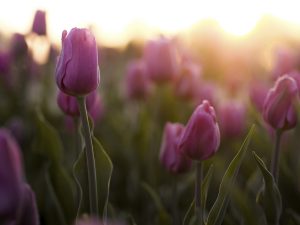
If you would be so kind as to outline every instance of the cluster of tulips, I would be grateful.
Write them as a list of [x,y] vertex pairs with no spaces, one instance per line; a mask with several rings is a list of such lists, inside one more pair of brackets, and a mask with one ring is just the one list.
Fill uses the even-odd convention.
[[[299,101],[300,79],[296,57],[284,51],[280,51],[268,80],[254,80],[247,88],[250,104],[241,91],[233,97],[225,87],[204,78],[202,66],[185,46],[176,38],[161,37],[145,42],[139,58],[113,62],[106,48],[100,54],[95,38],[90,30],[76,28],[62,32],[61,52],[57,55],[54,46],[50,47],[49,60],[43,65],[36,64],[32,56],[33,47],[27,45],[29,38],[33,43],[37,38],[47,38],[45,12],[37,10],[31,33],[27,35],[15,34],[7,50],[0,52],[0,73],[1,77],[0,104],[2,108],[0,136],[0,223],[7,225],[69,224],[86,225],[160,224],[164,225],[195,224],[199,225],[242,224],[291,225],[300,224],[300,192],[298,156],[293,134],[297,134],[297,118]],[[103,87],[103,98],[98,86]],[[250,157],[249,146],[254,150]],[[102,69],[102,59],[107,65]],[[238,148],[237,152],[228,150]],[[101,68],[101,83],[99,63]]]

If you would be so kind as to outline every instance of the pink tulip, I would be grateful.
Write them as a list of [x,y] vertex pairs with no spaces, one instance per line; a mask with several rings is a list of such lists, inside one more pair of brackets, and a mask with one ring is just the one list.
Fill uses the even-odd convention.
[[187,124],[184,132],[180,141],[179,146],[180,151],[193,160],[197,160],[199,161],[207,159],[217,152],[220,142],[220,132],[218,124],[217,124],[215,111],[214,109],[207,100],[204,100],[202,104],[197,107],[191,116]]
[[144,59],[146,63],[149,73],[150,78],[157,83],[164,83],[172,80],[178,75],[179,63],[179,58],[178,53],[174,45],[171,40],[165,38],[161,38],[157,40],[152,40],[147,43],[144,50]]
[[251,102],[256,108],[259,112],[262,112],[265,99],[269,90],[269,86],[261,81],[254,81],[249,88],[249,93]]
[[151,82],[148,76],[148,72],[147,67],[144,61],[142,60],[136,60],[130,62],[127,67],[125,85],[126,83],[126,89],[128,97],[132,99],[144,99],[150,94],[152,86],[151,87]]
[[160,156],[159,156],[161,164],[163,165],[165,169],[171,173],[175,174],[185,172],[189,170],[192,164],[192,161],[179,151],[178,145],[182,134],[184,130],[184,126],[181,124],[177,123],[173,123],[173,124],[168,122],[165,126],[160,152]]
[[14,219],[16,215],[20,202],[21,196],[22,172],[22,167],[20,151],[19,147],[14,139],[6,129],[0,129],[0,182],[0,215],[1,221],[10,220]]
[[33,32],[39,35],[46,35],[46,15],[45,11],[39,10],[37,10],[34,17],[32,28],[32,32]]
[[201,71],[201,67],[197,64],[189,60],[182,63],[180,73],[178,77],[176,78],[175,83],[175,94],[179,97],[185,99],[194,99],[198,92],[201,87],[200,85]]
[[86,95],[90,93],[95,90],[98,86],[100,81],[100,73],[98,65],[98,53],[97,46],[95,38],[89,30],[83,29],[73,28],[67,36],[67,31],[62,32],[62,50],[57,63],[56,68],[56,80],[57,84],[61,91],[69,95],[80,96]]
[[291,129],[295,127],[297,122],[297,117],[296,110],[294,104],[293,104],[298,93],[298,89],[296,81],[292,78],[286,75],[279,77],[276,81],[275,86],[271,89],[269,91],[264,103],[263,117],[265,121],[275,129],[283,129],[281,130]]
[[240,137],[243,133],[246,127],[246,110],[245,105],[240,102],[236,101],[227,101],[220,105],[218,112],[220,128],[222,136],[231,138],[236,137]]

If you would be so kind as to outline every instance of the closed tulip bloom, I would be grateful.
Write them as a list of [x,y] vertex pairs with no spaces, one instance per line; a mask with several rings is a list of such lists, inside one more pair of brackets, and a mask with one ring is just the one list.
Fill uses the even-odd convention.
[[[80,116],[80,114],[78,104],[76,97],[72,96],[66,94],[61,91],[59,91],[57,97],[57,103],[60,108],[66,115],[73,116]],[[86,101],[86,106],[88,111],[92,108],[95,103],[98,94],[97,90],[95,90],[87,96]]]
[[193,160],[200,161],[205,160],[212,156],[218,149],[220,142],[220,133],[218,124],[217,124],[215,111],[214,109],[207,100],[204,100],[202,104],[197,107],[191,116],[187,124],[184,132],[180,141],[179,146],[180,151]]
[[179,173],[185,172],[189,170],[192,164],[192,161],[188,158],[181,152],[179,150],[178,145],[182,134],[184,130],[184,126],[182,124],[176,123],[170,123],[168,122],[165,126],[164,131],[161,148],[160,150],[160,154],[159,158],[161,163],[168,172],[176,174]]
[[274,87],[270,89],[264,103],[263,117],[266,122],[270,125],[276,130],[280,129],[282,130],[291,129],[295,127],[297,122],[297,118],[296,111],[295,107],[293,103],[298,93],[298,89],[296,81],[292,78],[286,75],[278,78],[276,82]]
[[236,137],[240,137],[243,133],[246,127],[246,110],[245,105],[240,102],[236,101],[227,101],[220,105],[218,116],[219,114],[219,120],[220,128],[222,136],[228,137],[231,138]]
[[87,29],[83,29],[74,28],[67,34],[66,30],[62,34],[62,50],[57,62],[56,69],[56,82],[61,91],[67,94],[75,96],[81,96],[86,95],[93,91],[98,87],[100,80],[100,73],[98,65],[98,54],[96,41],[94,37],[91,32]]
[[125,81],[127,94],[129,98],[134,99],[144,99],[150,94],[151,90],[151,82],[148,76],[148,71],[145,62],[142,60],[136,60],[129,63],[127,68],[126,75],[126,79]]
[[14,139],[6,129],[0,129],[0,215],[1,221],[10,220],[15,218],[20,201],[21,197],[22,170],[20,151],[19,147]]
[[264,102],[269,90],[269,86],[261,81],[254,81],[249,88],[249,95],[251,102],[256,108],[259,112],[263,112],[263,108]]
[[39,10],[37,10],[34,17],[32,28],[32,32],[33,32],[39,35],[46,35],[46,15],[45,11]]
[[192,99],[196,97],[198,93],[198,89],[200,89],[201,67],[197,64],[189,60],[190,61],[185,61],[181,66],[181,71],[178,77],[176,78],[175,83],[175,94],[179,97],[185,99]]
[[293,49],[285,48],[277,48],[275,52],[274,65],[272,70],[272,74],[275,79],[279,78],[278,77],[290,72],[294,70],[297,66],[297,58],[296,54],[291,50]]
[[22,225],[39,225],[39,217],[38,212],[35,195],[34,193],[28,184],[24,183],[22,185],[22,198],[21,202],[18,217],[17,219],[19,222],[20,220]]
[[147,43],[144,50],[144,58],[146,62],[150,77],[154,82],[159,83],[163,83],[174,79],[178,75],[179,65],[179,56],[176,48],[174,44],[169,40],[165,38],[161,38],[157,40],[152,40]]

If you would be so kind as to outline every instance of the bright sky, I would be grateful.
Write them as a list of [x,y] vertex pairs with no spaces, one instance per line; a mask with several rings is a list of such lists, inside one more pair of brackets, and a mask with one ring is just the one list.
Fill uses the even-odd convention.
[[27,33],[31,28],[34,13],[36,9],[43,9],[47,11],[47,28],[51,38],[55,41],[59,41],[63,29],[69,30],[74,27],[86,27],[93,23],[96,34],[104,44],[113,45],[121,45],[127,42],[132,36],[145,37],[149,37],[149,35],[161,32],[168,34],[173,34],[183,29],[187,29],[195,23],[203,19],[212,18],[216,20],[226,32],[236,35],[244,35],[253,29],[257,21],[265,14],[269,14],[300,25],[299,0],[235,0],[151,0],[85,0],[81,1],[71,0],[9,0],[1,4],[0,11],[0,31],[6,33],[16,32]]

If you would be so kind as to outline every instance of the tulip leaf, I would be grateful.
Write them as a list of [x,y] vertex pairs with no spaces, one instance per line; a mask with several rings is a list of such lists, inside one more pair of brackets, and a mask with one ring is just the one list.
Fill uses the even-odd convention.
[[41,155],[51,162],[55,162],[57,163],[62,161],[63,157],[63,146],[60,139],[58,134],[54,127],[47,121],[46,120],[40,112],[37,112],[35,118],[36,134],[35,132],[34,148],[33,148],[35,152]]
[[52,163],[54,164],[50,164],[49,171],[50,178],[53,186],[54,191],[61,206],[65,215],[66,219],[68,223],[72,222],[75,216],[75,212],[74,189],[72,179],[65,169],[61,164],[56,164]]
[[254,152],[252,152],[258,166],[263,176],[264,180],[264,184],[260,192],[258,193],[257,200],[262,206],[264,209],[266,217],[268,222],[272,224],[278,224],[282,210],[282,206],[281,195],[273,176],[268,170],[265,164],[261,158]]
[[219,188],[219,192],[217,198],[214,203],[208,215],[207,221],[206,225],[221,225],[224,218],[227,207],[230,200],[231,191],[232,191],[238,172],[246,153],[251,139],[254,131],[254,126],[253,124],[240,149],[229,165],[223,177]]
[[159,224],[168,225],[172,224],[171,223],[171,218],[169,214],[167,212],[165,208],[162,203],[160,198],[153,188],[151,186],[144,182],[142,182],[142,186],[145,190],[150,196],[154,203],[159,213]]

